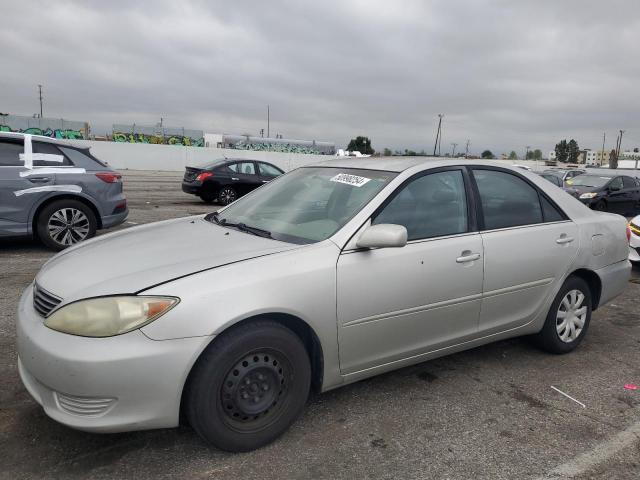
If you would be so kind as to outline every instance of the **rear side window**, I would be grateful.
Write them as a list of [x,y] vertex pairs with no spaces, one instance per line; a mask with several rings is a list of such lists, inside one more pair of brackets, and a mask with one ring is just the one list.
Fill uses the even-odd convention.
[[632,178],[628,177],[624,176],[626,177],[622,177],[623,179],[624,188],[636,188],[636,184],[634,180]]
[[542,206],[544,219],[545,222],[553,222],[566,220],[564,216],[547,198],[540,194],[540,198]]
[[71,163],[68,158],[64,157],[61,151],[54,145],[49,143],[39,142],[32,142],[33,153],[38,153],[52,155],[56,155],[63,158],[63,162],[59,162],[51,160],[38,160],[34,159],[33,164],[35,166],[53,166],[51,167],[60,166],[71,166]]
[[82,151],[71,148],[65,147],[60,147],[60,149],[71,161],[76,167],[83,168],[87,170],[102,170],[105,165],[93,158],[88,155]]
[[0,166],[24,166],[23,162],[19,159],[19,155],[23,152],[23,145],[19,143],[7,142],[0,142]]
[[542,223],[543,219],[541,204],[537,190],[522,179],[510,173],[491,170],[474,169],[473,174],[478,187],[484,219],[485,229],[487,230]]

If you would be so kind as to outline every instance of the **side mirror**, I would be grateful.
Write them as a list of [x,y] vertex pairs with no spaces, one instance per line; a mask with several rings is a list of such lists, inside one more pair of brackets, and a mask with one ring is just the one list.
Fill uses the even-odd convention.
[[407,231],[404,226],[393,224],[379,224],[368,227],[360,236],[356,244],[357,248],[393,248],[404,247],[407,242]]

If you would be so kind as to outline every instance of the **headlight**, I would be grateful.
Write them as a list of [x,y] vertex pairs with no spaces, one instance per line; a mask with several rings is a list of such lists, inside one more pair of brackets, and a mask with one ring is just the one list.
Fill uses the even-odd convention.
[[145,296],[114,296],[112,297],[102,297],[78,301],[62,307],[46,318],[44,324],[51,329],[70,334],[89,337],[107,337],[122,334],[141,327],[160,317],[178,303],[180,299],[173,297]]
[[599,194],[596,192],[587,192],[589,193],[585,193],[581,194],[579,198],[582,199],[591,199],[597,196]]

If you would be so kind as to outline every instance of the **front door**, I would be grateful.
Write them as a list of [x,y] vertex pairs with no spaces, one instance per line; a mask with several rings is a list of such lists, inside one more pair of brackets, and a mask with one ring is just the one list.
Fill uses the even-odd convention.
[[415,177],[397,190],[390,202],[371,218],[373,224],[389,223],[406,226],[408,233],[408,244],[401,248],[344,251],[337,263],[337,312],[339,328],[340,365],[343,373],[348,374],[411,358],[475,336],[480,309],[483,274],[483,253],[482,240],[469,217],[464,169],[449,169]]

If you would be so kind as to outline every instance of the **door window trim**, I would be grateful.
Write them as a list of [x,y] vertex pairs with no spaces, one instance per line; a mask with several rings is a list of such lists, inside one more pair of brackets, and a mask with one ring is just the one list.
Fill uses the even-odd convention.
[[[543,225],[557,223],[571,222],[571,220],[560,206],[552,199],[537,185],[527,178],[517,172],[491,165],[471,165],[467,167],[470,171],[470,179],[476,200],[475,204],[477,209],[476,213],[477,217],[479,231],[484,232],[489,232]],[[538,201],[540,208],[542,218],[542,222],[525,224],[499,228],[489,229],[485,228],[484,215],[482,208],[481,198],[475,177],[473,173],[476,170],[490,170],[512,175],[522,180],[536,191],[538,196]],[[542,202],[542,198],[546,199],[560,214],[563,219],[556,221],[546,221]]]

